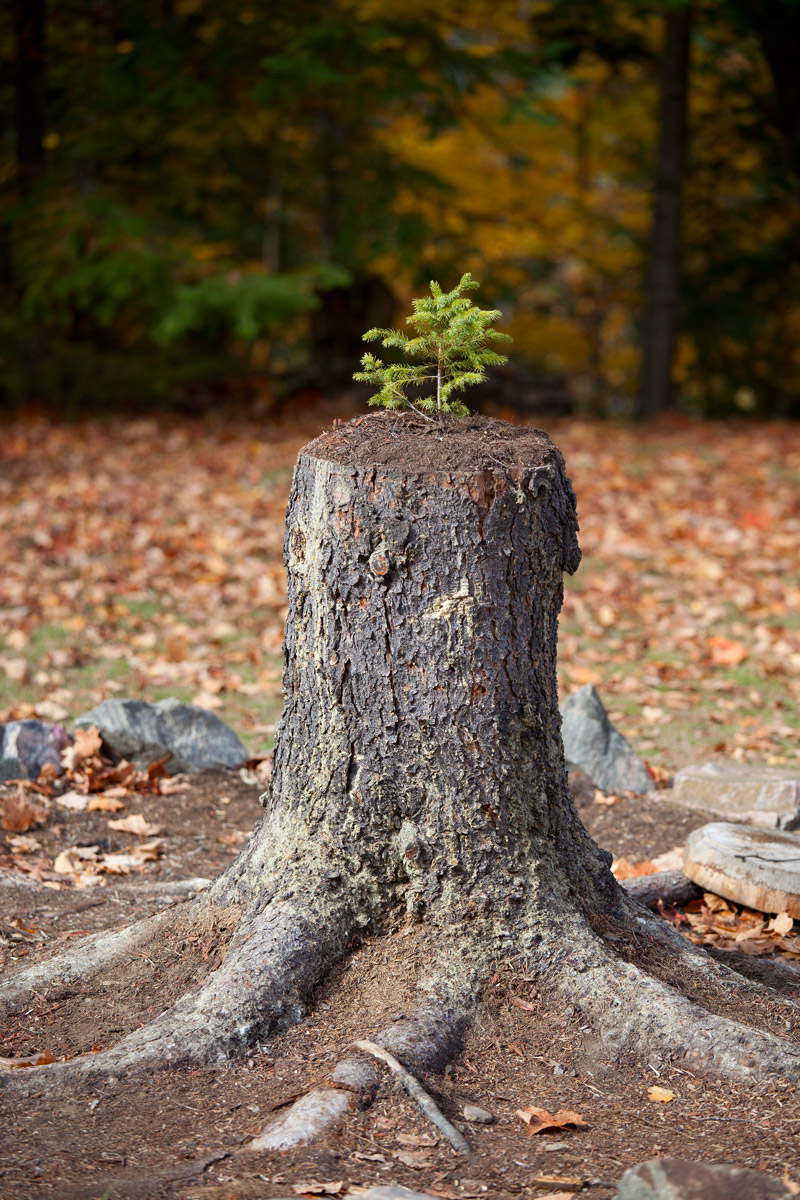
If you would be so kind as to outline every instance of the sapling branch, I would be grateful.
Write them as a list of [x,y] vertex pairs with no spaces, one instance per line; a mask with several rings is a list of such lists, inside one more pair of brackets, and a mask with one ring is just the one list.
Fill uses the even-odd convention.
[[[465,404],[452,397],[453,393],[486,380],[486,367],[505,364],[507,358],[491,348],[491,343],[512,341],[508,335],[490,327],[502,315],[499,310],[481,310],[461,293],[479,286],[467,272],[453,291],[445,294],[435,280],[430,283],[431,296],[413,299],[413,313],[406,319],[418,335],[410,339],[402,330],[373,328],[363,335],[365,341],[380,340],[384,348],[398,351],[408,360],[421,360],[387,364],[368,352],[361,358],[362,370],[354,374],[354,380],[371,384],[380,388],[368,403],[391,409],[406,407],[422,415],[434,410],[440,421],[444,415],[465,416],[469,412]],[[409,394],[430,382],[435,381],[435,397],[425,394],[417,396]]]

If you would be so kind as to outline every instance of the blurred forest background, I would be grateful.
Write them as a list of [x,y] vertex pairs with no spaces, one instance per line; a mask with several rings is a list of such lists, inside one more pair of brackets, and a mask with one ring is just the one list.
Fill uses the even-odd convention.
[[349,386],[367,326],[395,321],[432,276],[449,288],[468,269],[482,282],[479,304],[499,307],[514,341],[513,364],[486,393],[504,410],[577,409],[589,415],[653,415],[672,405],[702,416],[800,416],[800,5],[796,0],[616,1],[583,0],[293,0],[17,0],[0,15],[0,196],[0,386],[6,411],[33,404],[65,413],[166,406],[189,412],[247,404],[258,413]]

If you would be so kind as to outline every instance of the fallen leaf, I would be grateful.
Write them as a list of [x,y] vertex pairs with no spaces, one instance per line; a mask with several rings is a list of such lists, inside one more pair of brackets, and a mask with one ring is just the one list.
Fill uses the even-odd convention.
[[292,1191],[298,1195],[308,1195],[312,1196],[325,1195],[339,1195],[342,1191],[344,1187],[344,1180],[328,1183],[316,1181],[312,1181],[292,1185]]
[[670,1090],[656,1085],[647,1088],[648,1097],[652,1102],[667,1103],[672,1101],[675,1097],[675,1093]]
[[24,833],[35,826],[45,824],[48,816],[47,809],[30,802],[21,789],[2,800],[2,828],[9,831]]
[[684,847],[676,847],[668,851],[649,860],[656,869],[656,873],[679,870],[682,870],[684,859]]
[[29,854],[41,848],[41,843],[35,838],[29,835],[11,835],[6,839],[10,850],[16,854]]
[[715,636],[707,639],[707,644],[711,650],[711,660],[715,666],[734,667],[740,664],[748,655],[748,649],[740,642],[731,640],[721,636]]
[[794,920],[787,911],[784,910],[772,918],[769,923],[767,928],[782,936],[791,932],[794,924]]
[[102,745],[102,739],[95,725],[90,725],[87,729],[77,728],[74,733],[73,748],[78,761],[92,757],[100,752]]
[[637,864],[633,864],[624,856],[612,862],[611,871],[618,880],[625,880],[654,874],[658,872],[658,868],[650,860],[645,860]]
[[107,824],[110,829],[142,836],[157,836],[161,831],[161,826],[149,823],[142,814],[132,814],[127,817],[115,820],[108,820]]
[[64,793],[60,796],[55,797],[56,802],[59,806],[75,812],[85,811],[88,807],[89,802],[88,795],[71,790]]
[[606,793],[601,790],[596,788],[594,792],[594,803],[600,806],[607,807],[611,807],[622,801],[622,797],[613,793]]
[[397,1133],[397,1139],[402,1145],[411,1147],[418,1146],[432,1147],[438,1144],[438,1140],[434,1135],[428,1134],[413,1134]]
[[100,862],[100,869],[109,874],[128,874],[131,870],[138,869],[147,862],[157,859],[163,851],[165,844],[163,839],[157,839],[133,847],[128,851],[119,851],[104,855]]
[[433,1163],[428,1154],[425,1150],[399,1150],[393,1152],[393,1157],[410,1168],[415,1169],[423,1169],[431,1167]]
[[530,1003],[513,994],[510,998],[511,1003],[512,1003],[524,1011],[534,1012],[538,1011],[536,1005]]
[[351,1158],[361,1161],[386,1163],[387,1159],[383,1154],[377,1153],[369,1154],[355,1151],[351,1154]]
[[529,1134],[535,1134],[547,1129],[560,1129],[569,1126],[587,1126],[587,1122],[578,1114],[569,1110],[560,1110],[556,1113],[552,1114],[545,1110],[532,1106],[521,1110],[516,1110],[515,1114],[529,1126]]
[[0,1068],[13,1069],[51,1064],[58,1060],[48,1051],[37,1054],[16,1058],[0,1057]]
[[117,812],[125,809],[125,805],[123,801],[106,793],[101,793],[90,797],[86,806],[87,812],[98,811]]

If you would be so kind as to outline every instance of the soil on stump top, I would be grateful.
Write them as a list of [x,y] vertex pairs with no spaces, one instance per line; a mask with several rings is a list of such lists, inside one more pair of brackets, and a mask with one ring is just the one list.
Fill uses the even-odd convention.
[[304,449],[306,454],[347,466],[380,467],[413,475],[427,471],[465,473],[517,467],[535,467],[553,460],[560,453],[543,431],[480,415],[472,415],[459,419],[448,416],[432,421],[416,414],[385,411],[358,417],[318,436]]

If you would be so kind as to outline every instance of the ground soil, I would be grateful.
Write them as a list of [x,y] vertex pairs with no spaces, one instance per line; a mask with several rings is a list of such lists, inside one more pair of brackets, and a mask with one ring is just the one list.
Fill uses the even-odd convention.
[[457,418],[447,416],[432,421],[414,413],[381,412],[358,417],[321,434],[307,448],[309,454],[345,465],[361,464],[401,470],[407,473],[426,471],[480,471],[517,466],[534,467],[546,461],[555,452],[546,434],[539,430],[480,415]]
[[[216,1070],[182,1071],[85,1085],[57,1098],[41,1095],[16,1103],[0,1090],[3,1136],[1,1200],[42,1196],[79,1200],[176,1197],[186,1200],[229,1200],[321,1192],[300,1185],[342,1184],[341,1194],[388,1181],[447,1197],[509,1197],[580,1191],[598,1199],[611,1197],[625,1167],[658,1154],[751,1166],[775,1175],[799,1175],[800,1101],[768,1085],[751,1090],[697,1078],[683,1065],[606,1060],[602,1048],[568,1011],[548,1010],[520,961],[498,964],[486,982],[484,1006],[448,1074],[426,1081],[448,1116],[463,1127],[475,1152],[466,1160],[441,1143],[427,1145],[432,1129],[387,1076],[373,1107],[357,1113],[315,1147],[251,1156],[242,1147],[284,1103],[326,1077],[352,1039],[371,1035],[407,1010],[406,983],[419,975],[417,936],[398,930],[356,944],[319,989],[307,1020],[258,1049],[249,1060]],[[81,1023],[82,996],[33,995],[30,1010],[1,1029],[4,1055],[47,1051],[58,1056],[105,1045],[164,1007],[197,968],[211,968],[224,948],[225,924],[194,943],[180,938],[181,903],[158,892],[158,885],[185,877],[213,876],[231,860],[237,839],[259,818],[258,786],[243,782],[235,772],[195,776],[181,795],[144,797],[128,807],[162,826],[166,853],[139,874],[101,888],[56,890],[4,883],[0,891],[5,970],[56,950],[81,933],[114,927],[175,903],[176,933],[155,957],[136,958],[110,983],[108,1004]],[[622,799],[611,807],[597,805],[587,789],[574,789],[583,821],[600,844],[635,861],[677,846],[703,818],[677,809],[668,799]],[[47,826],[35,832],[44,853],[109,837],[104,814],[56,812]],[[529,1135],[515,1111],[530,1106],[581,1113],[588,1126]],[[460,1112],[470,1102],[496,1115],[492,1126],[468,1126]],[[668,1104],[647,1099],[654,1083],[675,1093]],[[117,834],[112,850],[131,836]],[[406,1136],[423,1138],[409,1148]]]

